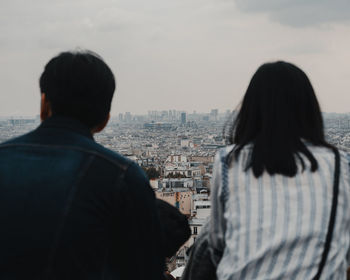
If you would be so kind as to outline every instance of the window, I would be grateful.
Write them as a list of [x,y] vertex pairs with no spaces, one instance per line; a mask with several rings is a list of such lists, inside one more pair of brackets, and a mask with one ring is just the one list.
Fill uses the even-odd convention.
[[197,227],[194,227],[193,230],[193,234],[197,235],[198,234],[197,229]]

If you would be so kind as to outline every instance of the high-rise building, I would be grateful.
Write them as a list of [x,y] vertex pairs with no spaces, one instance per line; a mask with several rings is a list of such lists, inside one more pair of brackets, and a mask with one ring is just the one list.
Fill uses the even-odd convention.
[[181,124],[186,124],[186,114],[187,113],[183,112],[181,114]]
[[217,121],[218,117],[218,109],[212,109],[210,115],[210,120],[213,121]]
[[124,120],[127,122],[131,122],[132,118],[132,116],[130,112],[126,112],[124,116]]

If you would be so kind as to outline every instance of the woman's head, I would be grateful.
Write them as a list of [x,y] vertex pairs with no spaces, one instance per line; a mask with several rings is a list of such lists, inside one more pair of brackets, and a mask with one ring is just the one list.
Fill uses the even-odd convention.
[[270,174],[281,174],[294,177],[297,171],[296,159],[300,160],[303,167],[304,162],[299,155],[304,154],[310,161],[313,172],[317,169],[317,162],[302,140],[305,140],[315,145],[329,146],[325,141],[324,137],[322,116],[319,105],[312,86],[307,76],[301,69],[290,63],[280,61],[272,63],[268,63],[261,65],[252,78],[244,97],[239,111],[233,125],[230,129],[229,142],[236,145],[234,150],[228,159],[238,158],[241,149],[249,143],[253,143],[253,150],[247,168],[252,168],[257,178],[266,170]]

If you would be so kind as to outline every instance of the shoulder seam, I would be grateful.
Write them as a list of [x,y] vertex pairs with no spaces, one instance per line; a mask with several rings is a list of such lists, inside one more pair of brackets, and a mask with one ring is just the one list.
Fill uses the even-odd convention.
[[102,153],[92,150],[82,148],[74,146],[64,145],[57,145],[37,144],[13,143],[15,144],[6,144],[0,145],[0,149],[14,147],[42,147],[58,149],[74,150],[87,153],[103,159],[115,165],[121,169],[125,172],[128,168],[131,165],[132,161],[127,160],[128,164],[123,164],[112,158],[102,154]]

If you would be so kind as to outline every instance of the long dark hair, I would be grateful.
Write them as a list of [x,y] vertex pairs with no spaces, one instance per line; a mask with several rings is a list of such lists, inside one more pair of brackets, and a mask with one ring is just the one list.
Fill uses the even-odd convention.
[[311,83],[305,73],[293,64],[281,61],[277,62],[262,64],[253,76],[243,99],[239,112],[234,116],[234,120],[226,130],[229,144],[236,144],[227,158],[229,163],[238,159],[240,152],[245,145],[252,144],[252,149],[246,165],[246,170],[252,168],[255,177],[260,177],[266,170],[270,175],[281,174],[291,177],[295,176],[298,170],[297,159],[305,170],[305,164],[301,156],[302,154],[310,161],[312,173],[318,169],[318,163],[304,142],[308,142],[314,145],[332,148],[325,140],[323,126],[323,120],[319,105]]

